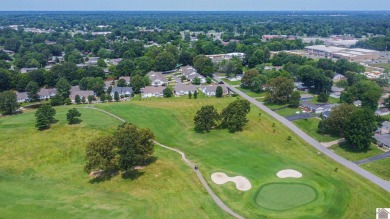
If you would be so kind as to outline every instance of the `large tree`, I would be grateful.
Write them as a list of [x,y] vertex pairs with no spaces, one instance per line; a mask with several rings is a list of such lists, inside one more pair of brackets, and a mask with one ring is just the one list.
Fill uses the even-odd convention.
[[259,77],[259,72],[255,69],[249,69],[249,70],[245,72],[241,80],[242,86],[245,88],[251,89],[251,91],[254,87],[254,80],[258,75]]
[[329,127],[329,133],[328,134],[336,135],[341,137],[343,136],[346,129],[346,125],[347,121],[353,112],[358,108],[351,104],[342,104],[333,108],[329,117],[329,118],[325,120],[326,126]]
[[11,114],[15,113],[19,106],[18,102],[17,101],[17,94],[11,91],[5,91],[0,93],[0,111],[4,113],[5,114]]
[[217,86],[216,91],[216,96],[217,98],[221,98],[223,95],[223,88],[221,86]]
[[87,144],[86,151],[86,158],[87,162],[85,166],[84,165],[84,170],[88,173],[95,171],[111,171],[117,169],[117,154],[115,150],[114,137],[112,136],[102,136],[93,140]]
[[299,91],[294,91],[291,95],[289,99],[289,105],[290,107],[294,107],[295,108],[299,106],[301,96]]
[[40,130],[50,128],[51,122],[52,124],[55,120],[54,117],[56,113],[55,109],[50,105],[49,104],[45,104],[38,108],[38,109],[35,114],[36,120],[36,124],[35,126]]
[[58,95],[60,96],[64,99],[69,98],[71,86],[67,80],[66,78],[60,78],[56,84],[57,92]]
[[279,76],[279,77],[274,78],[269,80],[269,82],[267,86],[267,95],[265,99],[268,103],[269,102],[280,104],[283,104],[288,102],[289,98],[292,93],[294,89],[294,81],[291,79],[287,79],[289,78]]
[[351,148],[359,150],[364,150],[368,149],[373,141],[373,135],[374,131],[378,128],[374,114],[370,109],[360,108],[354,111],[347,120],[345,125],[344,136],[347,142]]
[[125,123],[118,128],[114,135],[115,141],[114,139],[115,145],[118,149],[118,167],[125,172],[130,171],[137,165],[145,165],[147,159],[151,156],[154,151],[154,145],[153,140],[154,136],[153,132],[148,129],[142,129],[135,126],[131,124]]
[[174,56],[170,53],[165,51],[163,52],[162,52],[156,57],[155,64],[155,69],[158,71],[167,71],[175,69],[176,65],[176,61]]
[[[216,126],[219,119],[219,115],[216,109],[212,105],[208,105],[206,106],[202,106],[200,110],[198,110],[194,118],[195,131],[200,132],[209,132],[212,128]],[[194,92],[194,98],[196,99],[195,95],[196,95]]]
[[133,89],[136,94],[140,93],[141,88],[145,87],[150,85],[150,81],[148,77],[147,76],[143,76],[137,75],[131,78],[130,85]]
[[374,82],[367,80],[361,80],[354,85],[350,87],[344,92],[340,101],[350,103],[354,100],[361,100],[362,104],[362,107],[364,107],[375,111],[378,107],[378,101],[382,95],[383,89],[380,87]]
[[27,93],[27,95],[30,101],[34,102],[39,100],[39,95],[38,93],[40,89],[39,85],[35,82],[34,81],[30,81],[27,85],[25,89]]
[[222,119],[221,126],[222,128],[226,128],[231,132],[233,132],[242,131],[243,127],[247,124],[248,120],[246,116],[250,111],[250,105],[249,101],[245,100],[236,100],[228,105],[222,112],[221,115],[221,121]]
[[208,76],[212,77],[212,73],[215,71],[214,66],[210,58],[207,57],[203,55],[199,55],[195,57],[194,58],[193,62],[194,66],[200,74],[206,77]]

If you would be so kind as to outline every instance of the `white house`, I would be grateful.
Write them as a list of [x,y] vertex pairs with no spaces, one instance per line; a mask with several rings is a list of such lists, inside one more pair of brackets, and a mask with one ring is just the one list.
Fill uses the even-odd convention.
[[216,90],[218,86],[222,87],[223,91],[223,95],[228,95],[229,92],[226,86],[222,84],[218,84],[220,85],[213,85],[205,86],[201,86],[200,89],[205,95],[210,96],[215,96],[216,94]]
[[22,74],[28,73],[32,71],[38,70],[38,68],[21,68],[20,71]]
[[168,80],[165,78],[161,72],[156,72],[152,71],[147,74],[151,82],[151,85],[155,86],[159,86],[166,85],[168,84]]
[[148,86],[146,87],[141,89],[142,98],[153,97],[162,97],[163,95],[163,90],[167,87],[159,86]]
[[56,88],[49,89],[41,88],[38,94],[39,95],[39,99],[42,100],[49,99],[57,94],[57,92]]
[[28,92],[16,92],[17,100],[18,103],[28,102],[29,100],[27,93]]
[[185,67],[181,67],[179,71],[180,71],[182,75],[186,77],[190,82],[194,82],[192,81],[196,78],[199,78],[201,83],[202,84],[206,83],[206,81],[205,77],[204,77],[198,73],[197,74],[197,70],[191,66],[183,66]]
[[184,95],[188,95],[189,91],[190,92],[193,94],[197,89],[195,85],[190,85],[176,84],[174,90],[175,95],[179,96]]
[[113,88],[112,89],[110,94],[114,99],[115,92],[118,92],[119,96],[126,96],[128,97],[132,95],[133,93],[133,89],[130,87],[115,87]]

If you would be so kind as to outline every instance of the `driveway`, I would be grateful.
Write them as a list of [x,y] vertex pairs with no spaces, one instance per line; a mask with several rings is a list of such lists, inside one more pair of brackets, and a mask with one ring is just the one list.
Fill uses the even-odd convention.
[[[291,122],[286,119],[268,108],[253,98],[249,97],[248,95],[241,91],[227,84],[225,84],[230,90],[239,95],[243,98],[248,100],[251,103],[273,117],[281,123],[287,127],[296,134],[313,147],[330,158],[349,169],[384,189],[388,192],[390,192],[390,182],[382,179],[379,177],[362,168],[356,164],[352,162],[347,160],[331,151],[327,148],[322,145],[317,141],[297,127]],[[215,77],[215,80],[220,81],[219,77]]]
[[390,151],[388,152],[384,152],[386,153],[381,154],[365,159],[358,161],[354,162],[357,164],[363,164],[374,161],[387,158],[390,158]]
[[292,115],[294,116],[289,116],[285,117],[287,120],[292,121],[304,119],[308,119],[310,118],[317,117],[317,115],[309,113],[299,113],[301,114]]

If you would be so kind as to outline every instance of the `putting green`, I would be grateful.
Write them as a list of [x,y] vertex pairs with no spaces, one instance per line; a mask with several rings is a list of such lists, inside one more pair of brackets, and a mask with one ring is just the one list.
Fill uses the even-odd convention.
[[272,210],[279,210],[279,211],[292,209],[309,203],[315,200],[317,196],[316,192],[311,186],[303,184],[293,183],[270,183],[272,184],[267,184],[261,187],[258,193],[256,199],[256,203],[260,206]]

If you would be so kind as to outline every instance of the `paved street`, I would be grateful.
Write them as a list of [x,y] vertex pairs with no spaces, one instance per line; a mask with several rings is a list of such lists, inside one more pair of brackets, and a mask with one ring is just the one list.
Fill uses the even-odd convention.
[[[379,186],[389,192],[390,192],[390,182],[386,181],[367,171],[363,169],[356,164],[341,157],[322,145],[317,141],[308,135],[298,128],[292,123],[283,117],[266,107],[261,103],[250,97],[241,91],[227,84],[226,85],[229,89],[242,97],[246,99],[254,105],[269,114],[287,127],[316,149],[340,164],[346,167]],[[214,77],[219,83],[220,80],[218,77]]]

